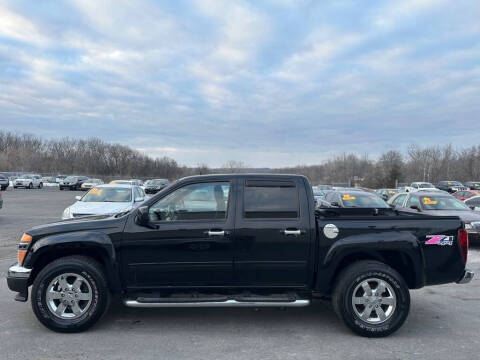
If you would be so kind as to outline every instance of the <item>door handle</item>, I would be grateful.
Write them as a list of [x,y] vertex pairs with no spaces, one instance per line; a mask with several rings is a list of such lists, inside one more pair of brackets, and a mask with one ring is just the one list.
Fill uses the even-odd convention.
[[222,231],[214,231],[210,230],[206,233],[210,236],[225,236],[225,231],[221,230]]
[[283,230],[283,232],[285,235],[292,235],[297,236],[301,235],[301,232],[303,231],[296,229],[298,230],[289,230],[287,229]]

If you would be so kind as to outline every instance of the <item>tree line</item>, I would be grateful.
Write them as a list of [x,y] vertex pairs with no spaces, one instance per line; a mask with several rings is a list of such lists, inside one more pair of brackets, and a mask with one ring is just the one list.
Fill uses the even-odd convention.
[[[124,145],[107,143],[97,138],[81,139],[62,138],[58,139],[46,139],[30,134],[17,134],[0,130],[0,171],[11,172],[33,172],[52,175],[61,174],[79,174],[107,179],[118,178],[166,178],[173,180],[185,176],[199,174],[256,171],[240,161],[229,161],[220,168],[211,168],[206,164],[190,167],[178,164],[175,160],[168,157],[154,158]],[[301,165],[293,167],[262,169],[262,172],[303,174],[308,177],[313,184],[331,184],[340,183],[375,188],[395,186],[398,182],[428,181],[434,183],[443,180],[480,181],[480,146],[456,149],[450,144],[440,146],[426,146],[410,145],[405,153],[395,150],[385,152],[375,159],[367,154],[346,153],[337,155],[317,165]]]

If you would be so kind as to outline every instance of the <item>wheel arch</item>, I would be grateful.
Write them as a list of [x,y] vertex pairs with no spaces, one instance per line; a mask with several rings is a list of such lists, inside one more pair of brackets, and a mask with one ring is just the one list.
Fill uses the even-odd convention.
[[72,234],[65,234],[55,235],[43,238],[34,243],[25,260],[24,266],[33,269],[28,283],[32,284],[37,275],[46,265],[55,260],[64,257],[74,255],[80,255],[87,256],[94,259],[101,264],[105,272],[108,282],[109,287],[112,292],[117,292],[121,290],[121,283],[113,245],[109,237],[104,234],[87,232],[80,232]]

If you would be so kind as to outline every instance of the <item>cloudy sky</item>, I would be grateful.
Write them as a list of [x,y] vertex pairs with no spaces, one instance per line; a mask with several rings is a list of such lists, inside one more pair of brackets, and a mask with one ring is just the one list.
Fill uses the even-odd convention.
[[33,133],[46,137],[98,137],[110,142],[120,142],[155,156],[169,156],[186,165],[202,163],[217,167],[229,160],[240,160],[251,166],[277,166],[318,163],[334,153],[349,152],[368,153],[373,157],[389,149],[405,149],[410,143],[429,144],[480,145],[480,2],[471,0],[335,1],[280,0],[250,1],[104,1],[92,0],[64,1],[0,0],[0,129]]

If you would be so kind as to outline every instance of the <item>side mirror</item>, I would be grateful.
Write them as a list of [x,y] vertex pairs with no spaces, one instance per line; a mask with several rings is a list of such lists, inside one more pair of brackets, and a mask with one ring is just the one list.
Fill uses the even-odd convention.
[[143,197],[136,197],[135,200],[135,202],[142,202],[146,199]]
[[473,205],[472,205],[468,207],[472,210],[475,210],[477,208]]
[[419,211],[417,212],[421,212],[420,206],[419,208],[417,205],[411,205],[410,208]]
[[78,195],[74,197],[76,198],[74,199],[78,200],[81,200],[82,197]]
[[330,205],[334,207],[340,207],[340,204],[339,203],[335,201],[336,202],[331,202]]
[[382,196],[383,200],[387,201],[388,199],[388,195],[384,194]]
[[148,227],[149,225],[150,220],[149,217],[149,210],[148,206],[142,206],[137,209],[137,213],[135,218],[135,222],[137,225],[144,226]]

